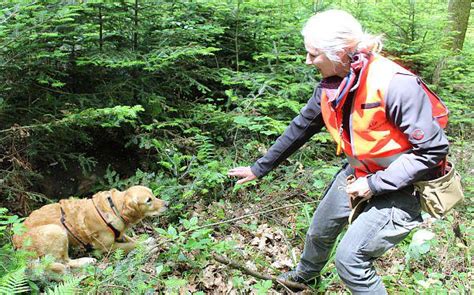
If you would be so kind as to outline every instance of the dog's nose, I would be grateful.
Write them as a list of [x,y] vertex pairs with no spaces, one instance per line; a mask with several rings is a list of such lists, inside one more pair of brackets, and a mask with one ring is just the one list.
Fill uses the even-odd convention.
[[164,204],[167,208],[169,206],[169,202],[168,201],[164,201]]

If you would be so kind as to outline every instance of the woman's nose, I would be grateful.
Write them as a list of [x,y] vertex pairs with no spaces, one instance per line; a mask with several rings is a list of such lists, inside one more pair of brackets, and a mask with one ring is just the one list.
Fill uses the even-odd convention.
[[307,65],[311,65],[313,64],[313,60],[311,55],[308,53],[306,57],[306,63]]

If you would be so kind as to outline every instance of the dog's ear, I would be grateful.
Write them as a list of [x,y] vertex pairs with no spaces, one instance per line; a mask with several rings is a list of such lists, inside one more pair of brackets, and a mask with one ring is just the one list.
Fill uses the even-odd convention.
[[136,206],[138,205],[138,196],[134,195],[133,197],[132,195],[131,202],[134,206]]
[[125,191],[124,193],[123,191],[124,200],[125,204],[129,207],[131,208],[135,208],[138,203],[138,200],[136,196]]
[[120,198],[121,197],[125,194],[125,193],[121,191],[114,188],[115,189],[111,189],[110,192],[110,194],[114,197]]
[[129,194],[124,194],[123,204],[123,208],[121,213],[128,219],[136,217],[139,208],[138,203],[137,197]]

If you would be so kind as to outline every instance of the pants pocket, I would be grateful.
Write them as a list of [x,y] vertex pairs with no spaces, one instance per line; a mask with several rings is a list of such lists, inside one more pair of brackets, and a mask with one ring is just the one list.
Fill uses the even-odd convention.
[[379,257],[387,251],[402,241],[410,232],[413,229],[421,223],[422,219],[419,213],[406,211],[396,207],[391,207],[389,222],[384,225],[373,237],[373,238],[364,245],[361,250],[365,254],[374,258]]

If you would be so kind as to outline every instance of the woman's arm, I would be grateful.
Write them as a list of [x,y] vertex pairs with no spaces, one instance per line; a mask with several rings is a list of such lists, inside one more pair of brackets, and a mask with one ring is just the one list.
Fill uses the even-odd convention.
[[265,155],[259,159],[250,167],[237,167],[229,170],[228,175],[241,178],[237,183],[243,183],[254,179],[258,177],[263,177],[302,146],[311,136],[320,131],[324,124],[321,113],[320,106],[320,101],[321,89],[318,85],[313,93],[312,97],[302,109],[297,117],[295,117],[285,131],[269,149]]
[[251,170],[255,176],[262,177],[268,173],[296,151],[316,133],[320,131],[324,125],[321,113],[320,104],[321,89],[318,85],[315,90],[312,97],[302,109],[297,117],[295,117],[285,131],[269,149],[265,155],[259,159],[251,166]]

